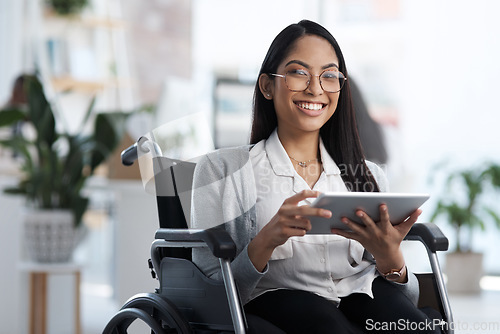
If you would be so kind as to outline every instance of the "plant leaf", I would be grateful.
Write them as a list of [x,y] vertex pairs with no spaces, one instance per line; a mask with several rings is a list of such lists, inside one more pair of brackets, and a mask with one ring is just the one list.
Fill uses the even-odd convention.
[[17,195],[24,195],[26,194],[26,190],[22,188],[18,187],[8,187],[10,188],[5,188],[3,189],[4,193],[8,194]]
[[95,122],[95,127],[94,136],[95,146],[91,156],[91,170],[93,170],[109,156],[117,146],[122,137],[125,132],[125,122],[128,116],[127,114],[116,112],[114,113],[101,113],[97,115]]
[[85,126],[89,120],[89,119],[92,114],[93,113],[96,101],[96,97],[95,94],[92,98],[90,103],[87,109],[79,129],[78,133],[82,133],[84,129]]
[[89,203],[89,199],[81,196],[79,192],[72,197],[71,203],[70,205],[75,217],[75,224],[78,226],[81,222],[83,216],[88,207]]
[[481,176],[483,177],[490,180],[493,186],[497,188],[500,188],[500,165],[498,165],[494,163],[490,163],[488,168],[482,172]]
[[21,109],[22,108],[14,107],[11,107],[0,110],[0,127],[9,126],[10,126],[16,123],[25,119],[26,117],[26,112]]
[[29,76],[27,79],[28,112],[28,116],[36,129],[38,136],[38,142],[45,143],[50,146],[54,143],[57,137],[55,130],[55,120],[53,111],[45,96],[42,84],[35,76]]
[[500,229],[500,217],[497,213],[497,212],[490,208],[485,208],[485,210],[492,218],[497,227],[499,227]]

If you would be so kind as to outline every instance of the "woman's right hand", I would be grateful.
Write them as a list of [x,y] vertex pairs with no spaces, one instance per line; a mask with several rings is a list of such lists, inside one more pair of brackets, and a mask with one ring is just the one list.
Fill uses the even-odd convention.
[[297,236],[304,236],[312,227],[310,221],[306,216],[316,216],[330,218],[332,214],[329,210],[318,208],[314,208],[308,205],[298,206],[300,202],[308,198],[316,198],[321,193],[311,190],[304,190],[285,200],[273,218],[262,229],[250,243],[248,247],[248,254],[252,262],[257,270],[263,271],[275,248],[285,243],[290,237]]

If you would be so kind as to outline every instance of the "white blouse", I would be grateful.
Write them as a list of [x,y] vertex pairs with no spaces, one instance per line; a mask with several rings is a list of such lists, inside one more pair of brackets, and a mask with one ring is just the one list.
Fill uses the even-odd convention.
[[[310,291],[338,303],[340,298],[356,292],[367,294],[373,298],[371,288],[372,282],[377,275],[373,259],[358,242],[336,235],[307,235],[303,237],[292,237],[284,244],[275,249],[268,264],[268,270],[259,282],[251,297],[254,298],[267,291],[283,288]],[[276,213],[285,199],[305,189],[310,189],[309,185],[295,170],[275,130],[268,139],[258,143],[250,150],[250,158],[254,173],[257,191],[256,214],[258,231],[267,224]],[[341,177],[340,170],[326,150],[321,140],[320,151],[323,170],[318,180],[312,189],[321,192],[344,192],[348,191]],[[310,204],[314,198],[302,201],[299,205]],[[306,168],[315,168],[314,164]]]

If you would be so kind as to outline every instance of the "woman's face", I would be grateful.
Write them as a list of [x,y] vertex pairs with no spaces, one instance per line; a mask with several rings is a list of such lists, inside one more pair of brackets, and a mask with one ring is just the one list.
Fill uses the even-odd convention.
[[276,77],[268,84],[272,96],[268,96],[263,92],[265,97],[273,99],[277,116],[279,133],[286,133],[299,135],[304,132],[317,132],[332,116],[336,109],[340,92],[333,93],[325,92],[320,85],[319,76],[324,70],[339,71],[339,61],[332,45],[324,38],[314,35],[305,35],[297,40],[289,53],[278,67],[277,74],[283,75],[291,71],[306,70],[312,75],[309,86],[304,91],[296,92],[289,90],[284,78]]

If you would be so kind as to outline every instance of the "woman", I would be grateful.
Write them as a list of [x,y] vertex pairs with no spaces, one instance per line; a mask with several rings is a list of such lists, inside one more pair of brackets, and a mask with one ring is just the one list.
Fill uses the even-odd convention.
[[[381,169],[364,159],[357,132],[345,62],[338,44],[328,31],[318,24],[308,21],[302,21],[284,29],[272,43],[261,68],[254,95],[254,114],[250,146],[219,150],[204,157],[195,170],[192,212],[192,227],[203,228],[222,226],[231,234],[238,247],[238,254],[232,262],[232,268],[247,315],[255,315],[272,324],[276,332],[297,333],[352,333],[373,330],[375,324],[403,319],[413,322],[429,321],[415,306],[418,296],[418,280],[406,267],[400,247],[401,242],[421,212],[417,210],[403,223],[393,227],[385,206],[380,206],[381,221],[376,223],[362,211],[357,212],[366,226],[361,227],[346,219],[345,224],[353,231],[332,230],[332,235],[305,235],[311,226],[308,216],[330,217],[332,212],[308,206],[319,193],[327,191],[387,191],[387,182]],[[206,250],[194,250],[192,259],[209,277],[220,278],[218,263]]]

